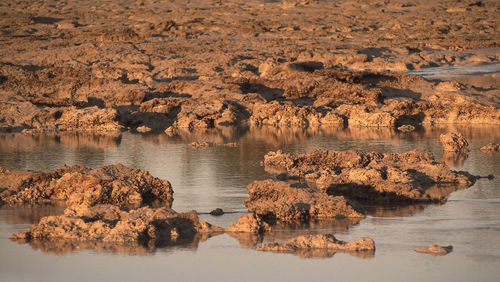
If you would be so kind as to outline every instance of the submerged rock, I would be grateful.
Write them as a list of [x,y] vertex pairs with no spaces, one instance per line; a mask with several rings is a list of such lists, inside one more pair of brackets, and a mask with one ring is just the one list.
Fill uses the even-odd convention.
[[295,254],[303,258],[321,258],[333,256],[337,252],[368,252],[368,257],[373,256],[375,249],[375,242],[370,238],[365,237],[349,242],[340,241],[332,234],[321,234],[319,235],[305,235],[296,237],[281,243],[276,243],[264,244],[256,247],[256,250],[263,251],[270,251],[278,253],[290,253]]
[[486,152],[500,152],[500,144],[493,143],[489,143],[489,144],[484,146],[480,148],[481,151]]
[[461,133],[457,132],[450,132],[452,133],[445,134],[441,134],[440,137],[440,141],[443,147],[443,151],[456,152],[465,152],[469,151],[468,145],[470,144],[468,142]]
[[416,248],[415,250],[416,252],[430,254],[436,256],[440,256],[445,255],[449,253],[453,250],[453,246],[449,245],[450,246],[440,246],[435,244],[431,244],[426,248]]
[[277,220],[307,219],[323,218],[364,217],[363,212],[355,207],[342,196],[329,196],[320,192],[319,190],[309,187],[304,183],[292,183],[270,180],[263,181],[255,181],[246,187],[250,194],[245,203],[250,212],[254,213],[258,216],[266,219]]
[[78,166],[63,166],[53,171],[41,171],[37,172],[25,171],[11,171],[0,168],[0,203],[14,204],[19,203],[28,203],[33,204],[48,201],[67,201],[67,205],[83,204],[88,205],[105,204],[141,206],[157,203],[170,207],[173,200],[173,191],[169,182],[152,176],[146,171],[128,168],[120,164],[115,164],[94,169]]
[[[309,182],[315,183],[317,188],[330,195],[341,195],[358,201],[381,204],[391,202],[440,202],[445,200],[447,195],[458,188],[471,186],[478,178],[466,172],[459,172],[451,171],[445,164],[436,162],[431,152],[427,151],[416,150],[405,153],[394,153],[384,154],[373,152],[368,153],[352,151],[327,151],[315,150],[308,154],[303,154],[295,156],[280,151],[268,153],[264,158],[264,163],[267,171],[277,173],[286,173],[288,178],[303,179]],[[444,188],[440,194],[440,189],[433,189],[436,187]],[[448,186],[452,186],[451,192]]]
[[83,206],[76,206],[65,209],[65,215],[57,216],[49,216],[42,218],[38,224],[33,226],[26,232],[22,232],[12,235],[10,239],[35,240],[46,240],[61,239],[79,241],[95,241],[121,243],[133,242],[132,243],[148,244],[152,241],[156,244],[175,244],[191,240],[198,233],[212,233],[223,232],[221,228],[213,226],[208,223],[199,220],[196,211],[185,213],[178,213],[171,209],[164,207],[155,209],[150,207],[144,207],[133,210],[129,210],[113,205],[98,205],[93,207]]

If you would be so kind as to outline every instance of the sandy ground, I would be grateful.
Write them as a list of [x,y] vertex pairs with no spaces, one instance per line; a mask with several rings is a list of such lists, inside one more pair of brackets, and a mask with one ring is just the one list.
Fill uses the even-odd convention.
[[21,131],[35,133],[78,131],[109,134],[126,130],[175,134],[181,129],[186,130],[229,127],[237,125],[291,127],[399,127],[403,125],[418,126],[443,123],[500,123],[500,95],[498,87],[484,87],[466,82],[422,78],[405,72],[431,67],[493,65],[500,63],[499,2],[494,0],[394,1],[238,1],[2,1],[0,7],[0,131]]

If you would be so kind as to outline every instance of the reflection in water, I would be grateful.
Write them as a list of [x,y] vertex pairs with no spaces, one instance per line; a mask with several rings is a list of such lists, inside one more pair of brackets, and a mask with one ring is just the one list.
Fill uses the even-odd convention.
[[[34,136],[19,134],[0,134],[0,165],[10,169],[51,169],[66,164],[77,164],[94,167],[118,163],[131,167],[148,170],[155,176],[171,181],[175,192],[174,209],[181,211],[195,209],[201,212],[219,207],[226,211],[245,210],[244,201],[248,196],[245,187],[255,180],[271,178],[259,164],[268,151],[280,149],[286,152],[299,153],[309,152],[314,149],[357,150],[388,152],[403,152],[418,148],[431,150],[439,155],[441,151],[438,135],[454,130],[460,131],[475,146],[500,141],[500,127],[451,125],[423,129],[406,134],[401,134],[391,129],[356,128],[334,129],[279,129],[268,127],[250,129],[240,128],[230,128],[222,130],[209,130],[190,133],[180,131],[178,135],[170,137],[165,134],[153,135],[138,135],[126,133],[121,137],[106,137],[67,135],[63,136]],[[294,223],[274,226],[272,231],[263,235],[236,233],[228,234],[238,240],[243,247],[254,248],[261,243],[287,240],[298,235],[326,233],[359,232],[357,236],[373,236],[369,218],[362,225],[347,219],[327,222]],[[162,249],[167,250],[186,248],[196,249],[199,243],[208,238],[194,238],[190,241],[176,246],[155,245],[108,245],[97,242],[71,242],[58,240],[53,242],[30,241],[31,247],[53,254],[61,254],[86,249],[121,254],[150,254]],[[10,209],[0,209],[0,222],[7,222],[4,232],[4,238],[18,230],[16,224],[35,223],[43,216],[62,213],[62,208],[52,207],[34,208],[18,207]],[[425,213],[427,205],[416,205],[367,208],[368,214],[377,217],[400,217],[417,216],[430,217]],[[500,164],[500,159],[486,154],[476,154],[473,147],[469,158],[460,164],[475,174],[491,174]],[[463,196],[498,198],[498,190],[490,189],[491,184],[479,182]],[[188,144],[195,141],[205,141],[217,144],[236,142],[238,147],[215,147],[202,150],[190,148]],[[427,193],[450,193],[457,188],[440,186],[428,188]],[[299,253],[300,257],[331,257],[336,252],[328,253]],[[381,230],[379,238],[398,240],[394,235]],[[467,217],[478,204],[471,208],[459,212],[455,215]],[[484,212],[482,207],[474,217],[475,225]],[[410,240],[423,240],[408,233]],[[355,253],[362,256],[373,257],[368,253]],[[483,218],[485,225],[491,223]],[[223,222],[226,227],[232,222]],[[454,201],[455,205],[464,203]],[[427,224],[417,228],[426,228]]]
[[402,205],[380,206],[362,206],[366,211],[368,215],[376,217],[403,217],[412,216],[422,211],[427,207],[431,205],[437,206],[440,204],[413,204],[409,205]]
[[307,221],[300,221],[278,222],[271,225],[272,230],[264,233],[264,234],[241,232],[229,232],[228,234],[239,242],[243,247],[254,248],[259,244],[272,242],[283,241],[302,235],[309,234],[318,234],[339,233],[346,232],[351,227],[359,223],[362,218],[344,218],[340,219],[318,219]]
[[465,162],[468,157],[468,153],[466,152],[457,152],[445,151],[442,156],[440,161],[451,167],[462,168]]
[[149,244],[142,244],[134,242],[123,243],[96,241],[82,241],[62,239],[32,239],[28,241],[20,239],[11,239],[20,244],[28,243],[34,250],[39,250],[45,253],[56,255],[65,255],[74,252],[86,250],[92,250],[98,252],[126,255],[146,255],[154,253],[159,250],[166,250],[174,248],[197,249],[200,242],[203,242],[209,239],[212,235],[204,234],[196,234],[195,236],[185,240],[179,240],[173,244],[172,241],[165,242],[159,241],[149,241]]
[[53,202],[50,204],[43,204],[33,205],[21,204],[11,207],[5,207],[0,209],[1,220],[13,224],[26,224],[24,223],[34,224],[38,223],[42,217],[50,216],[55,215],[61,215],[64,213],[65,203],[63,202]]
[[292,250],[282,251],[271,251],[277,253],[283,253],[292,254],[297,256],[303,259],[312,259],[310,258],[319,259],[323,259],[332,257],[338,253],[344,253],[358,258],[365,259],[373,258],[375,255],[375,251],[358,251],[360,252],[352,251],[341,251],[333,249],[324,249],[313,248],[309,249],[299,249],[291,251]]

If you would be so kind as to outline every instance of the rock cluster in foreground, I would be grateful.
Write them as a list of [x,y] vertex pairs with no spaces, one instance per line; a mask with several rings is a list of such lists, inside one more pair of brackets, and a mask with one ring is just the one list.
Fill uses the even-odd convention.
[[66,201],[68,206],[75,205],[83,205],[112,204],[120,206],[135,206],[150,205],[156,203],[170,207],[173,200],[173,191],[169,182],[152,176],[146,171],[128,168],[120,164],[115,164],[93,169],[80,166],[63,166],[53,171],[40,171],[36,172],[26,171],[9,171],[0,167],[0,204],[37,203],[48,201]]
[[378,204],[389,203],[428,202],[443,202],[450,193],[460,187],[469,187],[476,181],[476,177],[466,172],[456,172],[451,170],[444,164],[435,161],[433,154],[429,151],[415,150],[404,153],[391,153],[385,154],[373,152],[341,151],[328,151],[316,150],[307,154],[293,155],[279,151],[275,152],[269,152],[265,157],[264,163],[268,172],[283,173],[279,177],[287,179],[301,179],[315,184],[317,188],[330,195],[341,195],[347,198],[361,202]]
[[133,210],[129,210],[113,205],[98,205],[93,207],[83,206],[74,206],[66,209],[64,215],[56,216],[49,216],[42,218],[38,224],[33,226],[26,232],[22,232],[12,235],[11,239],[36,240],[46,239],[50,240],[57,239],[77,241],[96,241],[120,243],[133,243],[161,245],[173,245],[183,243],[192,239],[199,233],[212,233],[221,232],[222,229],[199,220],[196,212],[178,213],[171,209],[165,207],[159,208],[144,207]]
[[[201,233],[209,236],[223,232],[223,229],[199,220],[196,211],[185,213],[178,213],[170,209],[173,199],[173,191],[170,182],[153,177],[146,171],[133,169],[117,164],[94,169],[79,166],[61,167],[54,171],[34,172],[0,170],[0,178],[3,188],[0,195],[3,203],[13,204],[20,203],[38,203],[46,201],[66,200],[66,208],[63,215],[42,217],[38,224],[32,225],[28,232],[21,232],[12,235],[11,239],[29,243],[44,249],[49,248],[47,242],[60,241],[64,244],[56,244],[64,250],[74,247],[114,249],[118,251],[137,253],[153,251],[156,247],[190,244],[198,240]],[[114,244],[122,244],[124,247],[110,247]],[[53,250],[56,254],[60,250]]]

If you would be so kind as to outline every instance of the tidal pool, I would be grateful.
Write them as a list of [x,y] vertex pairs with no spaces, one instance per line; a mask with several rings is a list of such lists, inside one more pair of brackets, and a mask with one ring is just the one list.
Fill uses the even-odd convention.
[[[231,225],[245,210],[246,186],[254,180],[272,178],[260,164],[266,152],[279,149],[294,153],[308,152],[314,149],[346,150],[350,149],[383,152],[403,152],[417,148],[431,150],[438,161],[442,157],[439,134],[457,129],[471,142],[471,151],[467,157],[443,158],[454,170],[465,170],[478,175],[494,174],[498,177],[492,180],[482,179],[469,189],[453,192],[447,202],[441,205],[416,205],[400,207],[374,207],[368,217],[360,221],[336,220],[319,222],[298,226],[284,226],[266,237],[238,236],[234,238],[226,234],[197,240],[181,246],[151,249],[134,246],[112,246],[58,243],[44,244],[19,244],[8,239],[9,234],[25,230],[43,216],[62,213],[63,207],[52,206],[1,208],[0,213],[0,281],[190,281],[194,280],[241,281],[313,281],[336,280],[345,281],[374,280],[397,281],[498,281],[500,272],[500,153],[483,153],[478,148],[490,142],[500,142],[500,127],[452,127],[427,128],[411,133],[401,133],[388,129],[301,130],[273,129],[212,131],[169,137],[165,135],[139,135],[128,133],[115,137],[95,137],[86,135],[30,136],[16,133],[0,135],[0,166],[9,169],[35,170],[55,168],[64,164],[77,164],[93,167],[116,163],[147,170],[153,175],[170,181],[174,189],[174,209],[178,211],[198,210],[202,220],[224,227]],[[351,240],[361,237],[372,237],[376,242],[375,254],[357,255],[344,253],[324,254],[323,258],[308,258],[290,254],[279,254],[255,251],[251,247],[260,242],[283,240],[296,235],[310,233],[334,233],[339,240]],[[413,248],[426,246],[433,243],[454,246],[453,252],[443,257],[435,257],[414,252]],[[237,147],[219,146],[196,150],[187,144],[194,141],[207,141],[221,144],[236,141]],[[221,208],[228,213],[220,217],[209,216],[208,212],[216,208]]]

